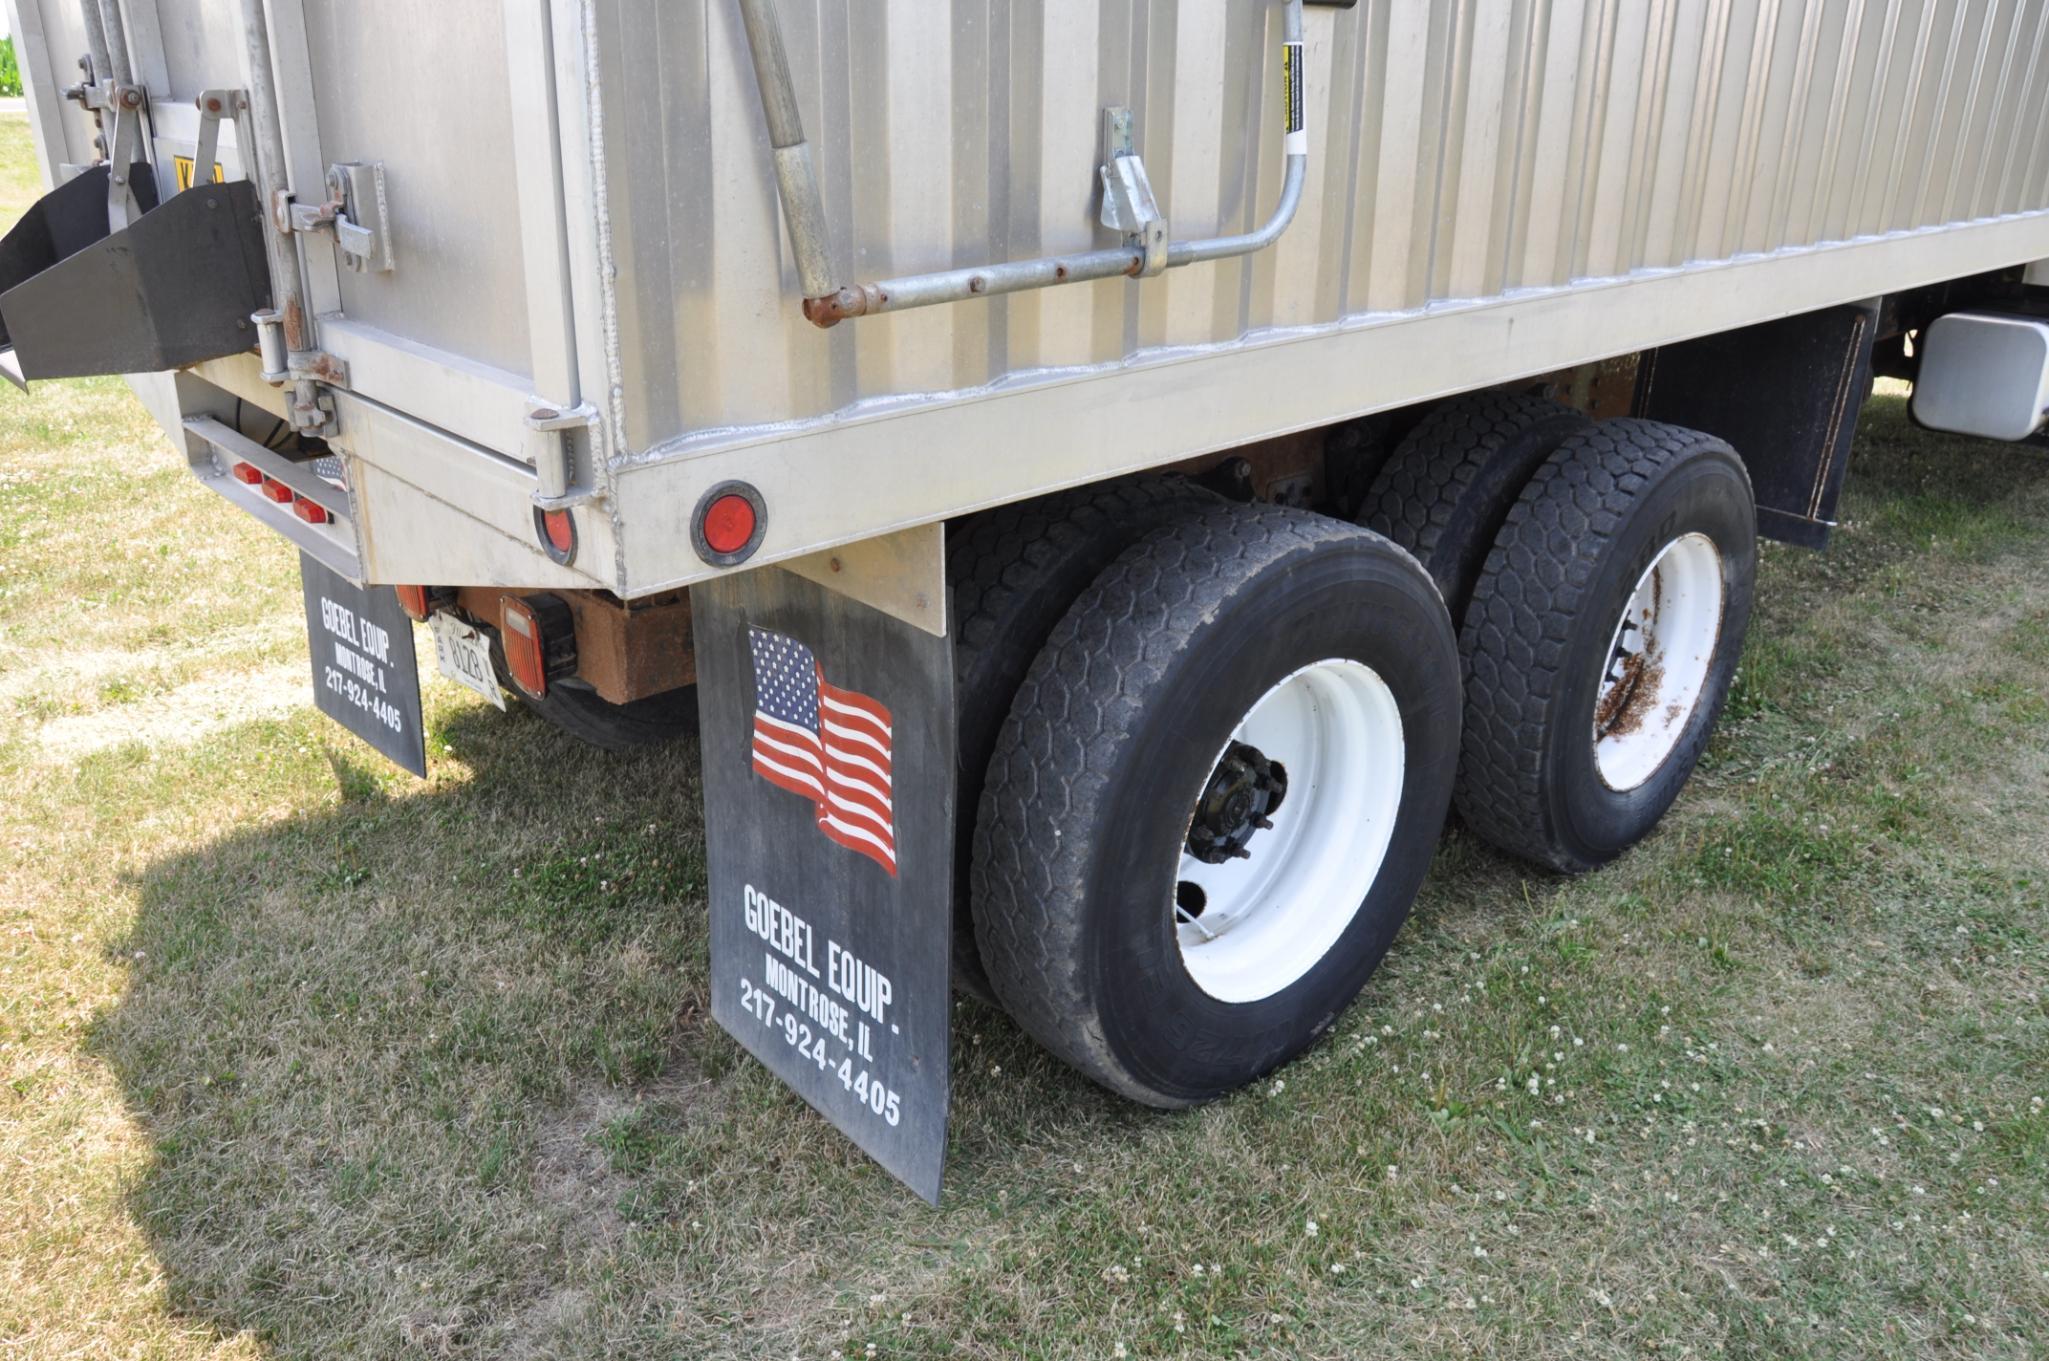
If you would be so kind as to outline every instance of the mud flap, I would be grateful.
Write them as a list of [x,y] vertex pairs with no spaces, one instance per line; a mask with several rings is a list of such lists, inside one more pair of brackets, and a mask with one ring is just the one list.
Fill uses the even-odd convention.
[[949,641],[789,572],[764,568],[693,588],[710,892],[713,1015],[740,1043],[891,1173],[936,1205],[940,1193],[947,1136],[955,738]]
[[1879,306],[1874,302],[1827,309],[1666,347],[1646,353],[1640,366],[1634,414],[1704,431],[1727,441],[1743,458],[1755,488],[1761,535],[1801,547],[1825,548],[1832,530],[1860,414],[1871,389]]

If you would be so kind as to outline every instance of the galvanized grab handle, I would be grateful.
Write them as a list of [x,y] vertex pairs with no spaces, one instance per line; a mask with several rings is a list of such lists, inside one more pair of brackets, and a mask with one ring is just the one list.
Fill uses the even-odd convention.
[[[805,316],[824,329],[846,319],[1116,277],[1143,277],[1159,271],[1158,255],[1136,240],[1124,247],[843,286],[835,282],[830,256],[830,233],[811,150],[805,136],[773,0],[739,0],[773,148],[778,189],[803,292]],[[1248,234],[1168,243],[1164,269],[1254,254],[1278,242],[1298,213],[1306,184],[1309,154],[1303,58],[1304,0],[1284,0],[1283,87],[1287,100],[1285,177],[1279,206],[1263,228]]]

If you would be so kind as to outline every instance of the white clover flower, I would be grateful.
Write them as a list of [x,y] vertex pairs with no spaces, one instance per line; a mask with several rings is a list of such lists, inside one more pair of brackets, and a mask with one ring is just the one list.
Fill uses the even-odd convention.
[[1320,1232],[1320,1228],[1316,1220],[1312,1218],[1306,1221],[1304,1231],[1307,1237],[1314,1238],[1318,1236]]

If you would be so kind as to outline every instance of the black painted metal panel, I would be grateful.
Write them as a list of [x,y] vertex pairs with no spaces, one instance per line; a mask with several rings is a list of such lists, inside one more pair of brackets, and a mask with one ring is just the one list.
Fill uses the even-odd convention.
[[[45,197],[0,247],[0,323],[25,379],[164,371],[248,350],[256,340],[250,314],[271,304],[256,190],[246,181],[195,187],[144,213],[123,231],[107,234],[105,168],[88,171]],[[48,261],[24,279],[16,275],[39,261]],[[138,188],[150,181],[146,171],[136,178]]]
[[302,579],[316,707],[398,765],[423,778],[427,773],[421,691],[412,620],[405,614],[392,587],[366,589],[356,585],[302,553]]
[[1639,415],[1705,431],[1726,440],[1745,461],[1755,487],[1762,535],[1806,547],[1825,547],[1833,525],[1859,417],[1871,389],[1873,350],[1878,318],[1876,304],[1859,304],[1806,314],[1659,349],[1646,355],[1640,368],[1635,407]]

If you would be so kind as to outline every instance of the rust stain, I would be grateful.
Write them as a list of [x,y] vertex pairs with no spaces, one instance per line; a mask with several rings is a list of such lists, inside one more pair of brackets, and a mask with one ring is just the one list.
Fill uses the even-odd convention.
[[301,305],[297,298],[289,298],[282,310],[282,326],[288,352],[297,352],[307,348],[305,321]]
[[1643,653],[1625,657],[1620,678],[1601,700],[1595,715],[1596,732],[1600,738],[1628,736],[1639,731],[1661,688],[1663,673],[1662,664]]
[[325,352],[317,352],[311,355],[305,371],[316,381],[330,386],[347,387],[347,368],[333,356]]

